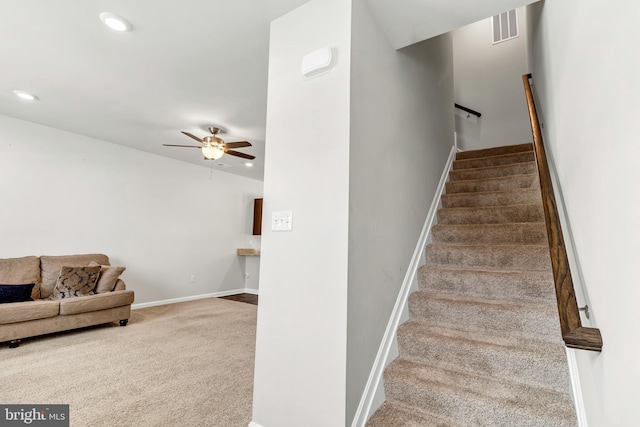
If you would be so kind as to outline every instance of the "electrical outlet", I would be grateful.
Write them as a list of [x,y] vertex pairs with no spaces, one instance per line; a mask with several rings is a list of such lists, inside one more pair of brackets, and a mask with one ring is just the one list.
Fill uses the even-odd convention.
[[190,283],[195,283],[196,279],[196,275],[197,274],[193,273],[190,278]]

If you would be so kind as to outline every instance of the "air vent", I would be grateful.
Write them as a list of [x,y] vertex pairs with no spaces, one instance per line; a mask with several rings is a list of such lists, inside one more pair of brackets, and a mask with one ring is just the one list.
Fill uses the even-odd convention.
[[498,15],[493,16],[492,20],[493,36],[493,44],[502,42],[513,39],[518,37],[517,10],[514,9],[507,12],[504,12]]

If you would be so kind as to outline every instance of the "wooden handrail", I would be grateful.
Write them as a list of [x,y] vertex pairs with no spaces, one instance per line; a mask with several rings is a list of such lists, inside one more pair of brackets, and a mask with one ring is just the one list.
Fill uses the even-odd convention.
[[456,103],[454,103],[454,107],[464,111],[470,114],[472,114],[480,118],[482,114],[481,113],[476,111],[469,108]]
[[528,107],[534,142],[534,148],[538,169],[546,225],[559,314],[562,337],[567,347],[597,351],[602,351],[602,338],[599,329],[582,326],[561,227],[548,164],[543,142],[542,135],[529,80],[532,74],[526,74],[522,76]]

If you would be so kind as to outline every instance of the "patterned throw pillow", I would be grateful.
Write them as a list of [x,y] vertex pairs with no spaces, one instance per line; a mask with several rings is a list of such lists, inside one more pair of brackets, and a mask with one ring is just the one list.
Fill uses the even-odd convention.
[[61,270],[52,294],[50,299],[60,299],[84,296],[94,294],[94,290],[101,266],[73,267],[62,266]]

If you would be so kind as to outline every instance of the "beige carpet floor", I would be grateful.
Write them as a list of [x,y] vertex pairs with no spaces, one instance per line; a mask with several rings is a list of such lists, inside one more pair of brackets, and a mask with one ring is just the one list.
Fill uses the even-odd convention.
[[121,426],[125,427],[168,426],[246,427],[251,420],[257,306],[245,303],[212,298],[188,302],[134,310],[128,326],[103,326],[26,340],[18,349],[0,348],[0,403],[70,404],[70,423],[72,427]]

